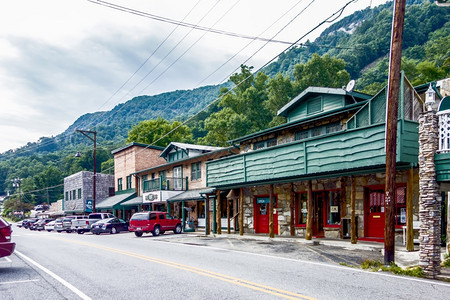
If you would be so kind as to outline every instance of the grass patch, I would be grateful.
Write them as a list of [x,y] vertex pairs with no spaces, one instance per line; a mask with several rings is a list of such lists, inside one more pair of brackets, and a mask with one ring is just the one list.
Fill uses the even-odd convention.
[[405,269],[402,268],[392,262],[391,264],[387,266],[383,264],[379,261],[366,260],[361,263],[361,268],[364,269],[372,271],[380,271],[391,272],[398,275],[404,275],[423,278],[424,276],[425,278],[424,273],[421,267],[409,267]]
[[444,256],[444,260],[441,264],[441,267],[444,267],[449,268],[450,266],[450,255],[447,253],[445,253]]

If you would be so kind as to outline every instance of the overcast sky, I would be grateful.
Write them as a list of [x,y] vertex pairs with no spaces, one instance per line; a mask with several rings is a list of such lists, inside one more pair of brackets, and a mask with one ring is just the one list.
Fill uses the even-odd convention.
[[[281,43],[268,43],[197,30],[149,18],[149,14],[154,16],[248,36],[256,36],[290,42],[296,41],[351,0],[254,0],[224,0],[220,1],[204,0],[107,0],[107,3],[124,6],[127,11],[113,9],[87,0],[16,0],[0,2],[0,152],[24,146],[28,142],[35,142],[40,138],[59,134],[83,114],[110,109],[138,95],[152,95],[179,89],[191,89],[205,85],[221,83],[243,63],[259,68],[289,46]],[[371,5],[376,6],[387,0],[360,0],[349,5],[340,18]],[[329,25],[324,25],[300,41],[313,40]]]

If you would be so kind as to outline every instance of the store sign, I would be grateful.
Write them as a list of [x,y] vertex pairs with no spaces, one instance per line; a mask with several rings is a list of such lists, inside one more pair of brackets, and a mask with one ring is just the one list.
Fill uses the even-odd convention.
[[151,192],[149,193],[144,193],[143,196],[143,203],[151,203],[155,201],[160,201],[159,196],[159,192]]
[[[269,202],[269,197],[259,197],[256,199],[256,203],[259,204],[268,204]],[[275,198],[273,198],[273,202],[275,203]]]
[[93,200],[91,199],[87,199],[86,202],[85,212],[89,212],[89,213],[93,212]]

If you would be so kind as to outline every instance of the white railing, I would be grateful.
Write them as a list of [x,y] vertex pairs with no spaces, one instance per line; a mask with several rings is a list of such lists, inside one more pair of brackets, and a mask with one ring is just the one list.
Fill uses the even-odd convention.
[[443,153],[445,153],[450,152],[450,112],[446,111],[445,112],[439,113],[438,112],[439,122],[439,145],[438,152]]

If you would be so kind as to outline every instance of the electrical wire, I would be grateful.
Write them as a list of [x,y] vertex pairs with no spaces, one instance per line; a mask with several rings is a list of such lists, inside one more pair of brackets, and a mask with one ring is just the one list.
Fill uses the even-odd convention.
[[257,40],[266,42],[269,41],[274,43],[291,44],[291,42],[278,40],[269,39],[260,37],[256,37],[242,34],[220,30],[208,27],[201,26],[176,20],[151,14],[138,10],[133,9],[115,4],[106,1],[96,0],[86,0],[90,2],[117,10],[140,16],[163,22],[194,29],[208,32],[213,33],[235,37],[245,39]]

